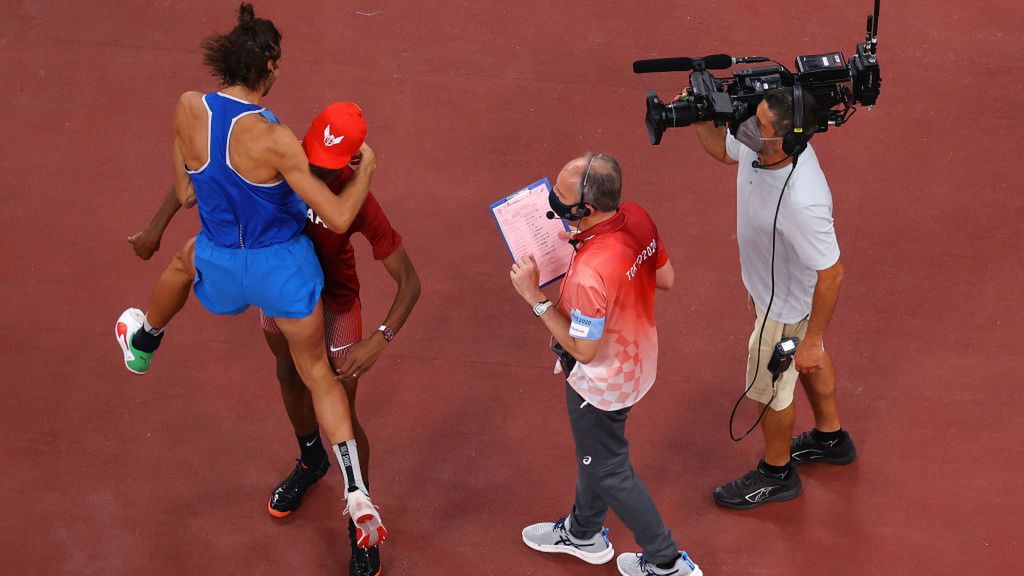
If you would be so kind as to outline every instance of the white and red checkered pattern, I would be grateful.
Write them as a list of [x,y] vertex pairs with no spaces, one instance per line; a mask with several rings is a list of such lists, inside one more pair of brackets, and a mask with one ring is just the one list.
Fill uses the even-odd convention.
[[594,366],[578,364],[568,379],[570,385],[590,404],[602,410],[615,410],[635,404],[649,391],[655,379],[656,362],[645,363],[637,341],[629,339],[622,334],[606,333],[604,337],[609,339],[607,351],[611,360]]
[[[362,339],[362,325],[360,304],[357,300],[350,311],[343,313],[336,312],[329,306],[323,306],[324,314],[325,340],[328,356],[335,357],[343,357],[351,347]],[[274,319],[267,316],[260,309],[260,326],[266,332],[274,334],[280,334],[280,330]]]

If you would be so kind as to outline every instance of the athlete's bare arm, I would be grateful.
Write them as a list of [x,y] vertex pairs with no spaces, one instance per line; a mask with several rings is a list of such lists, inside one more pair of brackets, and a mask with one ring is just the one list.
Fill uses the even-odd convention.
[[[169,223],[182,205],[177,196],[176,189],[172,185],[150,222],[143,230],[132,235],[128,239],[135,253],[144,260],[148,260],[159,249],[162,237]],[[191,208],[195,203],[195,197],[192,196],[186,208]]]
[[203,166],[208,160],[208,114],[202,102],[202,93],[192,91],[184,93],[179,99],[175,110],[174,127],[175,139],[173,145],[173,163],[172,170],[175,191],[180,204],[191,207],[195,202],[195,194],[192,180],[186,169],[196,170]]
[[358,170],[344,188],[341,194],[336,195],[329,190],[325,183],[311,172],[307,158],[298,140],[286,126],[267,123],[269,135],[267,140],[268,146],[263,152],[269,163],[273,167],[285,178],[295,193],[302,198],[325,223],[330,230],[339,233],[345,232],[354,220],[367,196],[376,162],[372,149],[364,143],[360,149],[361,159]]
[[[392,305],[383,323],[397,334],[411,313],[420,295],[420,283],[418,274],[404,246],[400,246],[381,262],[397,285],[397,291]],[[336,369],[339,380],[350,380],[353,374],[363,375],[372,367],[388,344],[380,330],[375,330],[369,337],[354,345],[345,357],[341,367]]]

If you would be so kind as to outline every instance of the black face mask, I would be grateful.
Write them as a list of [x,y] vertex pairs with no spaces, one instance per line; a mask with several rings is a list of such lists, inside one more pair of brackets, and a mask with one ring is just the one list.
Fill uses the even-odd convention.
[[561,201],[552,189],[549,192],[549,204],[553,212],[560,218],[570,221],[576,221],[581,220],[583,216],[580,214],[573,214],[573,209],[577,207],[577,204],[567,205],[561,202]]

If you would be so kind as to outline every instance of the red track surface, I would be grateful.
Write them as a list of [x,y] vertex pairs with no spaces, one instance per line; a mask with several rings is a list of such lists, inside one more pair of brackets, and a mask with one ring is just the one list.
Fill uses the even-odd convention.
[[[559,379],[551,374],[545,334],[508,284],[508,256],[485,209],[489,202],[559,168],[585,149],[611,152],[625,167],[625,194],[651,209],[673,256],[680,281],[658,303],[662,352],[659,382],[630,420],[634,460],[680,544],[711,574],[1021,574],[1020,459],[1024,315],[1021,231],[1024,197],[1012,166],[1021,150],[1024,9],[1019,2],[883,4],[880,31],[884,83],[879,106],[813,141],[832,185],[847,282],[827,341],[838,362],[841,412],[861,451],[855,466],[802,468],[806,492],[794,502],[738,513],[715,508],[711,488],[744,472],[760,454],[760,439],[733,444],[725,434],[729,410],[740,390],[748,325],[734,239],[734,170],[707,159],[689,129],[671,130],[657,149],[646,144],[642,121],[644,88],[670,95],[685,84],[684,74],[638,77],[629,72],[633,58],[707,53],[766,54],[789,63],[796,54],[851,49],[861,37],[870,2],[589,2],[409,2],[367,0],[311,3],[257,2],[257,14],[275,19],[285,36],[281,78],[267,104],[297,132],[332,99],[362,103],[381,162],[374,189],[405,240],[424,281],[423,297],[407,328],[364,382],[358,403],[373,440],[375,497],[394,536],[383,548],[386,574],[613,574],[616,570],[529,551],[519,540],[523,525],[564,515],[571,504],[575,468]],[[123,367],[110,328],[122,308],[145,304],[158,271],[198,225],[194,213],[179,217],[155,259],[137,261],[124,239],[143,225],[170,183],[170,116],[176,97],[186,89],[213,89],[196,48],[203,35],[231,27],[234,2],[108,3],[88,0],[74,3],[10,2],[0,3],[0,135],[2,353],[0,563],[7,574],[341,574],[348,559],[337,482],[315,488],[299,513],[281,522],[266,515],[267,493],[290,467],[295,448],[254,312],[231,319],[213,317],[194,300],[173,323],[150,376],[133,377]],[[366,322],[381,317],[393,291],[389,279],[362,253]],[[635,547],[627,530],[613,517],[608,521],[617,550]],[[799,428],[812,423],[802,395]]]

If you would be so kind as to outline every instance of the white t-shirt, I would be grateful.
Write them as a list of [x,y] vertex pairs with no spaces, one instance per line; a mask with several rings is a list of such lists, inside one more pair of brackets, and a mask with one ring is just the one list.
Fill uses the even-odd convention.
[[794,170],[790,164],[778,169],[756,169],[751,166],[758,155],[727,133],[726,148],[728,155],[738,162],[737,185],[737,236],[743,282],[756,304],[763,310],[767,309],[772,287],[772,225],[782,186],[793,169],[778,213],[774,274],[775,295],[768,317],[787,324],[796,323],[809,316],[818,271],[831,267],[839,260],[840,252],[833,225],[831,193],[812,146],[801,154]]

